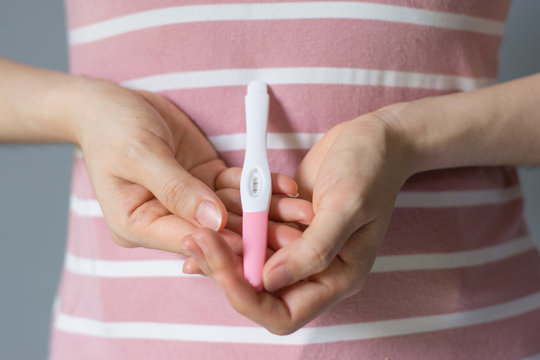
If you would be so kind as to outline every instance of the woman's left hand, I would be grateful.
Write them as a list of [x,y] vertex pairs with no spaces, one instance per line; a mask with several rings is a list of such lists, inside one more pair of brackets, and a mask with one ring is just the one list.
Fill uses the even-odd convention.
[[206,230],[199,230],[184,239],[184,246],[197,262],[203,271],[221,286],[233,307],[239,312],[277,334],[288,334],[297,330],[328,308],[360,290],[372,266],[391,217],[397,193],[409,174],[407,163],[407,148],[387,119],[388,114],[384,111],[362,116],[334,127],[309,151],[297,170],[296,178],[300,191],[300,197],[313,203],[314,219],[301,236],[286,243],[273,244],[276,251],[267,261],[264,268],[265,291],[256,293],[242,277],[242,259],[233,253],[230,248],[217,233]]

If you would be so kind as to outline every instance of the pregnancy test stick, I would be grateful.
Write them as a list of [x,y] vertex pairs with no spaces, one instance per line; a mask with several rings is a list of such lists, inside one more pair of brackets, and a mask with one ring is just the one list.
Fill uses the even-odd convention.
[[268,212],[271,194],[271,179],[267,157],[266,147],[269,100],[266,83],[259,81],[253,81],[248,84],[245,100],[246,126],[246,149],[240,187],[242,208],[243,250],[243,257],[244,275],[247,281],[258,291],[262,290],[262,269],[264,264],[267,246]]

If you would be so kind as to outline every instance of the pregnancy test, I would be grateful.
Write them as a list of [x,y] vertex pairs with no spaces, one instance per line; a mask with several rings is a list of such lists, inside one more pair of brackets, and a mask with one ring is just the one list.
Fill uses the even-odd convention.
[[244,278],[258,291],[262,290],[262,269],[264,264],[267,246],[268,212],[272,192],[271,185],[271,179],[267,157],[267,129],[269,105],[269,99],[266,82],[254,81],[248,84],[245,100],[246,128],[246,148],[240,186],[242,210],[243,254]]

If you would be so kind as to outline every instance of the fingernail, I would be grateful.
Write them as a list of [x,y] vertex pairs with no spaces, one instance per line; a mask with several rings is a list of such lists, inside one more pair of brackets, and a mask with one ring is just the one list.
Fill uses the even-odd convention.
[[190,274],[188,275],[194,274],[196,273],[196,269],[197,269],[196,265],[191,261],[186,260],[183,265],[182,270],[183,273],[186,274]]
[[298,198],[300,194],[299,193],[298,191],[296,194],[287,194],[289,197],[294,198]]
[[195,253],[195,245],[191,236],[187,235],[189,236],[184,237],[184,238],[181,243],[182,249],[185,254],[186,255],[192,257]]
[[196,247],[196,250],[200,252],[199,253],[203,255],[209,251],[208,246],[199,232],[196,231],[191,234],[190,235]]
[[216,231],[220,228],[222,220],[221,214],[217,208],[212,202],[208,201],[204,201],[199,205],[196,216],[196,219],[202,226],[210,229]]
[[266,283],[266,287],[268,291],[275,291],[283,287],[292,281],[292,278],[285,265],[286,264],[281,264],[272,270],[268,276],[269,277]]

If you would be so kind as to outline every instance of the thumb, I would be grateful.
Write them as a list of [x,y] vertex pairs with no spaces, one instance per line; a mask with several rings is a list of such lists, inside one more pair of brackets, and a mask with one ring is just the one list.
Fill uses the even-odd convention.
[[224,227],[227,215],[225,207],[216,194],[204,183],[193,176],[179,164],[168,147],[164,144],[155,145],[149,150],[137,155],[135,159],[131,158],[131,166],[127,166],[130,175],[124,178],[130,181],[140,184],[146,188],[172,213],[179,216],[196,225],[218,231]]
[[330,265],[347,240],[359,226],[355,226],[354,214],[347,214],[343,212],[320,206],[310,226],[306,229],[301,237],[278,251],[268,260],[264,267],[263,274],[265,289],[271,292],[278,290],[288,284],[305,279],[312,275],[322,272]]

